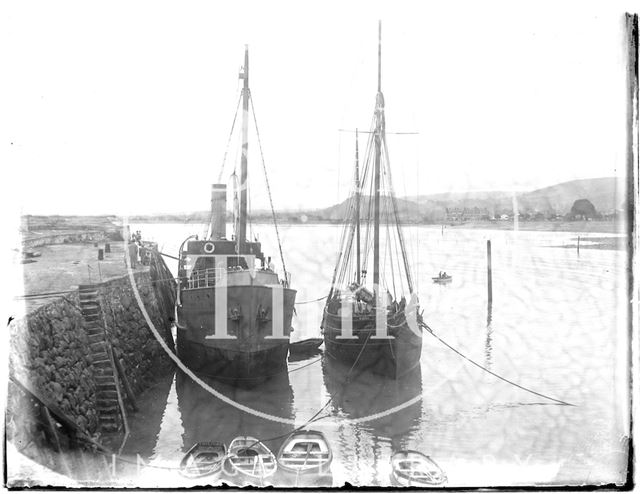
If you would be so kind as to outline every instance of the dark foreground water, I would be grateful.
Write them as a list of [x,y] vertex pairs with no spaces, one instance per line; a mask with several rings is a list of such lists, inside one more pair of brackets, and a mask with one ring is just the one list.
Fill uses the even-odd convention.
[[[468,363],[425,332],[420,371],[400,383],[361,373],[344,382],[348,369],[318,355],[289,364],[289,371],[252,390],[233,388],[223,383],[205,380],[221,394],[255,410],[271,415],[274,420],[257,417],[221,401],[180,372],[159,383],[141,398],[141,412],[130,418],[132,434],[122,454],[142,458],[147,466],[122,481],[140,485],[177,486],[186,484],[175,470],[184,452],[196,441],[219,440],[229,443],[236,435],[252,435],[262,439],[276,452],[287,432],[303,424],[331,400],[312,427],[325,433],[333,448],[332,485],[389,485],[389,456],[398,449],[416,449],[429,455],[446,471],[450,486],[607,483],[624,481],[628,427],[628,397],[625,251],[558,248],[575,243],[576,233],[482,231],[417,227],[405,229],[426,321],[440,337],[482,365],[522,385],[575,405],[563,406],[524,391],[499,380]],[[284,227],[282,233],[287,266],[301,302],[326,296],[335,261],[339,227],[305,225]],[[147,237],[156,238],[162,250],[174,256],[182,239],[198,230],[186,225],[135,225]],[[293,340],[318,335],[323,301],[298,305]],[[486,239],[493,240],[493,306],[488,308],[486,291]],[[259,227],[265,253],[276,256],[277,251],[267,226]],[[430,279],[442,269],[455,276],[452,285],[434,285]],[[589,235],[581,235],[581,246],[588,245]]]

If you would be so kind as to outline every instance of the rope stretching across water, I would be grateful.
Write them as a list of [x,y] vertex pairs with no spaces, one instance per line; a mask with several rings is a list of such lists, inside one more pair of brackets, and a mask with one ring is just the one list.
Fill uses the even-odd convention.
[[[474,361],[456,349],[434,333],[432,329],[425,323],[421,322],[420,327],[427,330],[427,332],[456,354],[482,370],[507,383],[532,394],[565,406],[576,406],[574,404],[560,400],[525,387],[499,375]],[[324,416],[319,416],[333,401],[335,397],[331,397],[315,414],[302,425],[284,434],[263,439],[261,439],[249,447],[254,446],[259,442],[268,442],[285,437],[308,426],[312,423],[326,417]],[[346,387],[350,382],[351,373],[357,364],[368,342],[368,336],[357,358],[348,372],[346,378],[342,391],[344,391]],[[178,470],[180,468],[149,464],[146,467],[168,470]],[[119,455],[115,455],[119,461],[132,464],[137,463]],[[319,359],[302,367],[316,363]],[[224,461],[231,455],[227,455],[223,460]]]
[[[302,425],[285,434],[259,440],[258,442],[267,442],[285,437],[287,437],[295,432],[303,429],[312,423],[326,417],[322,416],[318,417],[332,402],[335,396],[331,396],[327,401],[315,414]],[[347,386],[350,383],[351,375],[368,343],[370,335],[369,333],[356,359],[347,373],[346,378],[341,391],[343,393]],[[251,447],[257,445],[256,441]]]
[[295,305],[299,305],[312,303],[324,300],[325,299],[329,296],[326,295],[325,296],[312,300],[303,301],[299,302],[295,302]]
[[535,395],[565,406],[575,406],[577,405],[560,400],[538,392],[523,386],[499,375],[471,359],[456,349],[434,333],[433,331],[426,323],[422,322],[421,325],[428,333],[439,341],[448,348],[461,357],[482,370],[505,382],[525,391]]

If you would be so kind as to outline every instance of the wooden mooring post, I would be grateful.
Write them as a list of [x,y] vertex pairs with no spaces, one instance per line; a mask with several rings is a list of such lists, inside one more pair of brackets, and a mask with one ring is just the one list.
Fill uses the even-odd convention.
[[491,305],[492,303],[492,263],[491,244],[491,240],[487,240],[487,278],[488,300],[488,304]]

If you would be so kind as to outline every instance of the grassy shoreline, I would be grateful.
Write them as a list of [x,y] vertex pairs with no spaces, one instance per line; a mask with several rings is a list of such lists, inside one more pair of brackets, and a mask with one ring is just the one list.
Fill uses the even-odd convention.
[[[626,234],[626,223],[613,221],[520,221],[517,226],[517,230],[528,231],[560,232],[583,233],[597,233],[620,234]],[[515,230],[516,228],[513,221],[483,221],[457,224],[449,224],[445,225],[445,229],[476,229],[499,230]]]
[[[26,235],[41,235],[47,233],[58,233],[62,231],[105,230],[116,230],[123,219],[115,216],[53,216],[26,216],[23,229]],[[528,231],[592,233],[626,234],[626,223],[622,221],[520,221],[517,225],[517,230]],[[453,229],[515,230],[516,226],[513,221],[476,221],[472,222],[424,223],[403,222],[403,226],[429,226],[438,228]],[[201,218],[179,218],[161,215],[156,217],[150,216],[133,216],[129,218],[129,223],[142,223],[157,224],[161,223],[176,224],[203,224]],[[341,225],[339,221],[311,218],[305,221],[283,217],[277,219],[281,225]],[[257,224],[271,224],[271,218],[253,218],[252,223]]]

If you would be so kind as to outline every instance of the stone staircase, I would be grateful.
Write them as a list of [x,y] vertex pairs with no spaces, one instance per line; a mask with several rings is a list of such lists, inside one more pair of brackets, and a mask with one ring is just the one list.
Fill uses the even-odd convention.
[[96,386],[96,404],[100,429],[105,433],[114,433],[120,431],[122,427],[122,418],[120,409],[117,378],[115,374],[112,351],[109,343],[106,338],[103,315],[98,295],[97,286],[92,284],[79,285],[79,301],[88,337],[89,347],[89,353],[91,358]]

